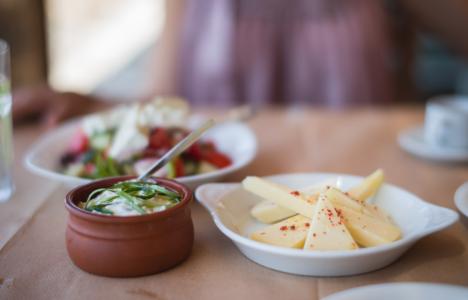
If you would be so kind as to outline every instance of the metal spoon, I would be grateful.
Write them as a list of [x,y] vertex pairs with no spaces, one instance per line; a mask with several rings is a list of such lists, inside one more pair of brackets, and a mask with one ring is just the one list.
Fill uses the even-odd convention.
[[198,128],[192,132],[172,148],[157,161],[146,171],[138,177],[138,181],[143,181],[147,179],[151,175],[164,166],[175,157],[179,155],[200,138],[207,130],[215,125],[214,120],[210,119]]

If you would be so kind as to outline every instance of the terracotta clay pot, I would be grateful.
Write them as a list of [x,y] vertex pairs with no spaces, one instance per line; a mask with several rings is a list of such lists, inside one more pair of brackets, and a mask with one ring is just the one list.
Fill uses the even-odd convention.
[[193,198],[192,193],[188,188],[181,184],[168,179],[154,178],[161,185],[176,191],[181,194],[181,203],[164,211],[138,216],[113,216],[96,214],[81,209],[77,206],[78,202],[85,201],[90,193],[99,188],[111,186],[115,183],[133,178],[129,176],[122,176],[96,181],[76,188],[68,193],[64,204],[69,212],[69,218],[66,231],[66,243],[68,254],[76,266],[90,273],[104,276],[117,277],[130,277],[148,275],[163,271],[175,266],[185,260],[189,255],[193,246],[194,233],[189,204]]

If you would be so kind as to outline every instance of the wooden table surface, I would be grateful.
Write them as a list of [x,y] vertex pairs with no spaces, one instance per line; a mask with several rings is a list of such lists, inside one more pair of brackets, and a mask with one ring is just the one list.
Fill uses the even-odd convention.
[[[180,266],[157,275],[128,279],[103,278],[85,273],[73,265],[66,253],[64,236],[67,214],[62,203],[68,188],[26,172],[21,162],[23,154],[38,137],[41,130],[32,126],[15,130],[15,178],[17,190],[13,198],[0,206],[0,299],[7,299],[178,299],[317,299],[341,290],[368,284],[409,281],[445,283],[468,286],[468,229],[460,222],[443,231],[422,239],[397,261],[386,268],[362,275],[337,278],[322,278],[290,275],[265,268],[245,258],[230,241],[218,231],[207,212],[197,202],[191,206],[195,227],[195,244],[190,258]],[[247,175],[264,175],[299,172],[334,172],[366,175],[378,167],[385,169],[387,180],[412,192],[429,202],[454,209],[453,195],[457,187],[468,179],[468,165],[437,163],[419,159],[401,151],[396,142],[398,131],[423,122],[423,107],[374,110],[370,109],[345,111],[309,110],[270,110],[261,112],[249,122],[258,137],[259,151],[253,163],[227,180],[238,181]]]

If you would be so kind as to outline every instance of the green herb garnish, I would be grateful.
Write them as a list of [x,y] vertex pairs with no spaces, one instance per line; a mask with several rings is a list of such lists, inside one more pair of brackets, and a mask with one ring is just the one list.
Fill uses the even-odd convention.
[[82,208],[88,211],[111,215],[115,214],[113,210],[116,206],[128,213],[124,215],[137,214],[145,214],[164,210],[173,206],[179,203],[181,199],[178,193],[159,185],[155,182],[147,181],[125,181],[117,183],[110,187],[98,189],[92,192],[88,197],[86,202],[82,204]]

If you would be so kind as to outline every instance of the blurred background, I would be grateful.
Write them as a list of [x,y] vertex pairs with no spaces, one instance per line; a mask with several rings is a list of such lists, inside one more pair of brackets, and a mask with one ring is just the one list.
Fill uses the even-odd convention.
[[164,0],[79,0],[0,0],[0,38],[8,41],[12,50],[13,84],[16,88],[48,81],[55,89],[86,93],[97,92],[105,95],[110,94],[134,97],[139,90],[138,85],[145,72],[142,67],[151,47],[158,40],[164,20]]
[[[0,0],[0,38],[5,40],[11,45],[13,86],[17,88],[36,84],[47,81],[54,89],[61,91],[72,91],[85,94],[91,93],[104,98],[120,98],[133,99],[142,97],[149,76],[148,67],[151,63],[154,48],[160,41],[166,18],[167,1],[161,0],[23,0]],[[423,101],[432,95],[446,93],[468,93],[468,65],[464,57],[441,37],[412,21],[413,15],[408,13],[398,5],[398,1],[383,1],[385,13],[388,14],[392,37],[402,46],[396,52],[398,56],[392,57],[393,67],[399,69],[396,76],[400,89],[405,89],[405,97],[412,100]],[[450,17],[444,16],[446,22],[450,22]],[[215,23],[210,26],[223,26]],[[181,24],[184,19],[179,15]],[[292,5],[297,1],[290,1]]]

